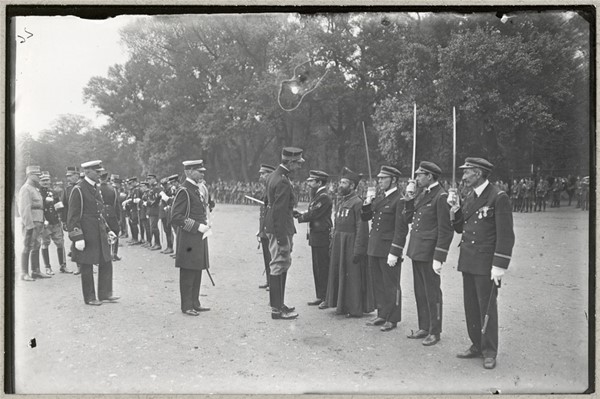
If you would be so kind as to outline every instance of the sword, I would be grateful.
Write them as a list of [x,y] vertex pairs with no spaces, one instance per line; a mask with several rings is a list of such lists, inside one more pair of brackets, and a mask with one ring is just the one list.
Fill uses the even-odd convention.
[[213,286],[215,286],[214,280],[213,279],[210,273],[208,268],[206,269],[205,269],[209,278],[210,279]]
[[250,200],[258,203],[262,205],[264,205],[264,202],[260,200],[250,196],[246,195],[244,197]]
[[489,299],[487,308],[486,313],[484,317],[484,323],[481,332],[483,334],[487,333],[486,332],[489,319],[489,311],[495,289],[497,289],[497,287],[494,281],[492,281],[492,287],[490,295],[490,299]]

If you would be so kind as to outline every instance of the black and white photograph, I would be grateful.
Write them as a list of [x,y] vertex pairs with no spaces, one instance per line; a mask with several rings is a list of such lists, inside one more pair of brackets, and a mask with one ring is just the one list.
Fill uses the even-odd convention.
[[261,6],[5,5],[6,68],[5,191],[5,393],[75,395],[289,394],[396,395],[582,394],[595,392],[595,319],[596,8],[590,5],[500,6],[366,5],[278,6],[272,3]]

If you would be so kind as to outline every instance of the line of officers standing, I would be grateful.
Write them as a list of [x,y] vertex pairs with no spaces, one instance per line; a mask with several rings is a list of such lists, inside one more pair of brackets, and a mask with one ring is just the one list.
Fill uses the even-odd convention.
[[513,219],[508,194],[489,183],[488,178],[494,166],[483,158],[467,158],[461,167],[463,184],[473,189],[465,198],[461,198],[455,189],[446,190],[437,182],[442,171],[434,162],[422,161],[405,194],[398,190],[399,171],[391,166],[382,166],[377,178],[378,191],[371,187],[363,201],[355,192],[362,175],[344,167],[339,183],[338,192],[341,197],[337,209],[333,210],[333,202],[327,191],[328,173],[311,169],[307,182],[311,189],[311,200],[305,213],[294,209],[296,202],[289,176],[305,162],[302,148],[286,147],[282,149],[281,164],[276,167],[262,163],[258,174],[267,187],[262,203],[258,236],[262,245],[267,283],[258,286],[269,290],[272,319],[291,320],[298,317],[294,307],[285,304],[285,290],[288,271],[292,263],[293,236],[296,232],[294,219],[309,226],[307,237],[311,250],[316,299],[307,303],[320,309],[335,308],[335,313],[349,317],[360,317],[377,309],[376,317],[365,323],[386,332],[393,330],[401,320],[401,295],[400,276],[404,250],[411,259],[419,328],[407,337],[422,340],[422,345],[431,346],[440,341],[442,329],[443,298],[441,288],[441,274],[454,233],[462,234],[457,271],[462,272],[464,305],[468,334],[473,344],[465,351],[456,355],[460,358],[482,358],[485,369],[495,368],[498,349],[498,328],[497,297],[502,278],[510,262],[514,243]]

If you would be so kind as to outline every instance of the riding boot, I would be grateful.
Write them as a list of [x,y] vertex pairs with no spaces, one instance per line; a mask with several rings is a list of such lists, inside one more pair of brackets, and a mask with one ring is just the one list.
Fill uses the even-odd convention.
[[51,269],[51,267],[49,257],[49,248],[43,248],[41,249],[42,253],[42,256],[44,264],[46,269]]

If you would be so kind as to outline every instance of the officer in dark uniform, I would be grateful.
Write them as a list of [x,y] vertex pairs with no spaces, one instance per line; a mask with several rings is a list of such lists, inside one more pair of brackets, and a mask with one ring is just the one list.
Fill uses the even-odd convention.
[[[62,194],[61,201],[63,207],[60,211],[60,216],[62,223],[63,230],[67,231],[66,223],[67,219],[69,199],[72,191],[75,186],[80,180],[78,168],[73,166],[67,166],[66,169],[67,185]],[[77,270],[72,274],[77,275],[81,274],[80,273],[80,267],[77,263]],[[72,253],[71,251],[66,255],[72,258]]]
[[138,204],[138,213],[140,229],[140,235],[142,243],[141,246],[143,247],[150,248],[152,245],[152,239],[149,220],[147,212],[147,204],[148,198],[149,186],[148,182],[144,180],[145,181],[140,182],[140,190],[141,196],[140,201]]
[[397,323],[401,320],[401,292],[400,283],[402,246],[393,246],[391,242],[404,242],[408,229],[401,230],[404,238],[394,239],[396,232],[396,215],[399,207],[404,207],[400,202],[400,195],[397,184],[400,173],[396,168],[389,166],[382,166],[380,172],[377,176],[379,188],[383,194],[374,199],[371,195],[366,198],[361,211],[361,219],[365,221],[372,220],[372,226],[370,231],[367,251],[369,266],[373,276],[373,281],[377,311],[377,317],[366,323],[371,326],[381,326],[381,331],[389,331],[397,327]]
[[154,240],[154,244],[148,249],[153,250],[161,250],[162,248],[160,240],[160,232],[158,224],[159,216],[160,192],[162,191],[162,187],[158,184],[157,179],[155,174],[148,174],[147,179],[149,187],[147,194],[146,206],[148,219],[149,219],[150,235],[150,243],[153,236]]
[[119,198],[117,190],[108,182],[108,172],[106,170],[100,173],[100,191],[102,196],[104,207],[103,215],[111,231],[115,234],[116,238],[114,243],[111,247],[112,261],[120,261],[121,259],[118,255],[118,239],[120,231],[119,219],[120,219],[121,208],[119,204]]
[[[169,197],[167,201],[168,207],[168,222],[171,226],[172,233],[175,235],[173,242],[176,242],[176,238],[177,232],[172,224],[171,215],[171,211],[173,202],[175,195],[178,190],[180,186],[179,175],[175,174],[168,177],[169,185],[168,191],[166,192]],[[174,260],[176,257],[176,252],[175,254],[176,245],[170,255]]]
[[293,247],[293,236],[296,232],[293,215],[293,208],[297,201],[288,175],[300,168],[305,161],[303,157],[303,150],[295,147],[284,147],[282,151],[282,163],[267,177],[267,209],[265,217],[265,231],[269,240],[269,248],[271,256],[271,261],[269,266],[270,276],[270,293],[271,315],[272,319],[281,320],[289,320],[297,318],[298,314],[293,312],[294,308],[285,305],[285,290],[288,270],[291,266],[291,254]]
[[[257,237],[262,248],[265,272],[266,283],[258,287],[262,289],[265,288],[269,291],[269,274],[270,276],[269,266],[271,259],[269,248],[269,241],[265,231],[265,225],[264,221],[266,213],[266,190],[262,198],[263,204],[260,205],[259,216],[259,229],[257,233]],[[259,182],[266,186],[266,179],[276,168],[267,164],[261,164],[259,171]]]
[[[73,189],[69,201],[69,207],[67,219],[67,228],[70,237],[74,244],[72,249],[73,257],[81,266],[81,277],[84,302],[89,305],[99,306],[104,302],[115,302],[120,298],[113,295],[112,285],[113,271],[110,250],[110,242],[117,238],[109,228],[103,215],[104,205],[99,186],[99,175],[103,170],[100,160],[86,162],[81,165],[85,175],[84,180],[80,182]],[[98,300],[96,296],[93,274],[93,264],[98,264]]]
[[180,283],[181,309],[184,314],[191,316],[198,316],[199,312],[211,310],[208,308],[202,307],[199,300],[202,271],[209,268],[208,246],[204,236],[210,229],[207,219],[206,208],[201,197],[199,184],[201,179],[202,173],[205,169],[201,160],[183,161],[186,178],[185,182],[181,185],[175,196],[171,213],[172,225],[178,229],[177,238],[177,254],[175,266],[180,269]]
[[41,240],[42,256],[46,270],[46,274],[53,275],[54,273],[51,266],[49,252],[49,247],[51,240],[56,246],[61,273],[72,273],[66,269],[66,265],[64,245],[64,237],[63,230],[58,210],[62,208],[62,204],[59,199],[50,187],[50,174],[43,171],[40,180],[40,192],[44,201],[44,206],[43,210],[44,216],[44,227],[41,234]]
[[422,161],[415,173],[417,185],[422,189],[417,197],[405,202],[405,217],[407,223],[413,223],[406,255],[412,259],[414,287],[418,318],[419,329],[416,333],[412,333],[408,338],[423,339],[423,345],[428,346],[436,344],[440,339],[440,334],[442,330],[442,310],[441,271],[443,262],[445,262],[454,232],[451,225],[449,215],[449,207],[447,203],[447,193],[439,183],[438,179],[442,171],[436,164],[426,161]]
[[141,191],[139,187],[137,177],[131,177],[127,180],[129,187],[129,193],[127,198],[123,204],[129,220],[129,225],[131,233],[131,238],[130,245],[140,245],[144,237],[138,236],[140,233],[138,228],[139,222],[138,205],[141,200]]
[[311,170],[307,181],[311,191],[311,196],[312,200],[309,204],[308,211],[303,213],[294,210],[294,215],[298,220],[299,223],[309,223],[309,231],[308,238],[312,253],[312,258],[313,274],[317,299],[308,303],[309,306],[319,305],[320,310],[328,307],[325,301],[327,292],[330,256],[329,249],[332,224],[332,200],[327,191],[327,183],[329,175],[323,171]]
[[448,202],[455,214],[453,226],[456,232],[462,235],[458,265],[458,271],[462,272],[465,314],[468,333],[472,343],[471,347],[456,356],[460,358],[484,358],[483,366],[487,369],[495,368],[498,349],[498,328],[497,295],[500,282],[510,262],[515,239],[513,228],[513,219],[508,194],[489,183],[488,178],[494,166],[483,158],[466,158],[465,163],[460,168],[464,170],[462,179],[466,185],[473,188],[473,192],[467,197],[461,207],[458,197],[454,191],[450,191]]
[[113,186],[117,192],[118,197],[119,213],[119,228],[120,234],[119,238],[128,238],[128,230],[127,226],[126,213],[123,209],[123,203],[126,199],[127,195],[126,191],[123,186],[123,181],[118,174],[111,174],[110,180]]
[[160,201],[159,204],[159,218],[161,222],[166,238],[167,242],[167,247],[159,253],[172,254],[173,252],[173,238],[170,220],[170,208],[169,199],[171,198],[167,193],[169,190],[169,181],[166,177],[161,179],[160,183],[162,188],[159,194]]

